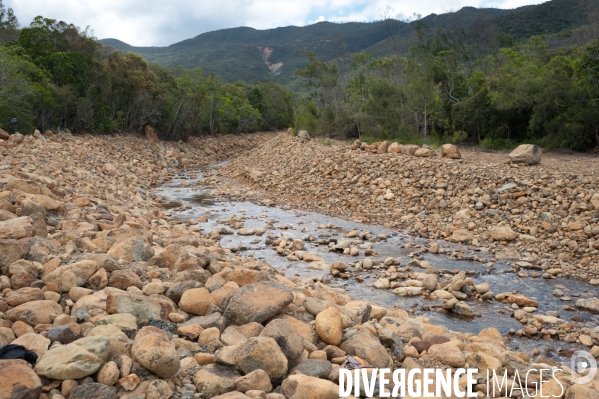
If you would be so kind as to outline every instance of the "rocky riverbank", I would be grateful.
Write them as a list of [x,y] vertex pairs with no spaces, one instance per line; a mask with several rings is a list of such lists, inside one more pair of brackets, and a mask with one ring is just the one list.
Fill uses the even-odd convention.
[[441,158],[440,152],[425,158],[390,152],[380,154],[352,149],[348,146],[325,146],[314,140],[306,142],[286,135],[279,135],[235,159],[220,171],[215,171],[215,178],[225,177],[244,182],[245,186],[234,184],[221,188],[221,192],[243,198],[258,198],[349,219],[388,226],[423,238],[470,244],[475,250],[489,253],[488,261],[503,260],[511,262],[519,273],[548,279],[567,275],[599,286],[599,194],[596,190],[599,182],[599,159],[588,157],[546,157],[539,165],[529,166],[509,164],[507,155],[462,151],[462,159]]
[[[458,333],[400,309],[386,309],[365,301],[354,301],[347,292],[309,278],[289,277],[265,262],[221,247],[224,231],[202,229],[207,217],[183,220],[169,218],[161,206],[168,205],[150,193],[151,186],[171,180],[175,173],[234,157],[225,171],[283,199],[294,197],[297,204],[312,196],[313,204],[331,212],[344,209],[342,203],[362,197],[340,197],[335,181],[351,183],[349,164],[341,163],[345,176],[336,175],[334,162],[365,155],[302,143],[283,136],[270,134],[197,139],[189,143],[164,143],[126,136],[105,137],[39,134],[35,137],[10,137],[0,143],[0,347],[10,344],[21,345],[39,356],[33,367],[23,360],[0,360],[0,398],[190,398],[337,399],[339,370],[344,365],[414,369],[429,367],[478,367],[481,374],[474,389],[481,399],[486,394],[486,370],[508,371],[510,388],[516,373],[524,374],[530,369],[553,369],[560,366],[548,358],[506,348],[500,333],[490,327],[477,334]],[[565,371],[555,373],[565,390],[556,381],[546,384],[542,393],[570,398],[599,398],[599,382],[594,380],[584,385],[570,385],[572,377],[567,366],[561,366]],[[381,219],[400,212],[386,211],[376,197],[370,209],[381,209],[369,216],[366,201],[356,214],[348,209],[339,215]],[[542,253],[514,243],[489,243],[490,252],[512,249],[524,256]],[[574,252],[556,262],[561,266],[595,256],[594,252]],[[575,215],[587,224],[580,230],[555,229],[555,233],[576,237],[594,222]],[[481,247],[489,241],[477,223],[470,231]],[[411,226],[412,218],[392,218],[383,222],[398,227]],[[278,238],[272,242],[283,254],[294,245]],[[240,186],[222,186],[223,191],[239,190],[255,196]],[[379,162],[410,164],[408,160],[397,162],[384,155]],[[363,167],[370,168],[377,159],[363,158]],[[538,382],[539,374],[532,371],[529,383]],[[470,215],[464,227],[481,219]],[[232,225],[244,235],[242,221]],[[391,194],[403,197],[383,180]]]

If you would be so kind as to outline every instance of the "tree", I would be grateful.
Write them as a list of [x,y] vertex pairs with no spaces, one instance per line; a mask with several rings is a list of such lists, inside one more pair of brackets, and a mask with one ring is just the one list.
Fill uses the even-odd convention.
[[[35,116],[33,108],[33,104],[38,94],[38,91],[44,88],[48,88],[50,85],[42,71],[37,68],[33,63],[22,58],[14,54],[14,52],[5,47],[0,47],[0,124],[5,130],[12,131],[18,130],[25,131],[32,131],[35,124]],[[17,124],[6,122],[11,121],[16,118]]]
[[7,43],[13,42],[17,40],[19,35],[19,23],[12,9],[13,8],[6,8],[2,0],[0,0],[0,45]]
[[582,114],[582,118],[585,124],[589,127],[593,134],[597,145],[599,145],[599,40],[593,40],[586,45],[583,50],[579,61],[576,65],[577,72],[582,84],[586,88],[588,95],[588,100],[586,104],[586,110]]
[[325,62],[318,59],[315,52],[306,50],[305,55],[307,59],[307,63],[305,69],[295,71],[294,75],[307,79],[306,87],[314,90],[313,96],[314,94],[316,101],[326,107],[331,105],[333,95],[332,93],[338,82],[339,76],[339,72],[336,65],[334,64],[329,67]]

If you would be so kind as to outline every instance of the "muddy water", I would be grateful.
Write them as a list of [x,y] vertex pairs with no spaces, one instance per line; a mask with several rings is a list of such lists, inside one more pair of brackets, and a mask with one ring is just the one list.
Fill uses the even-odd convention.
[[[319,239],[333,238],[342,239],[350,230],[367,231],[374,237],[379,234],[387,235],[387,240],[371,242],[376,254],[372,258],[378,260],[401,257],[403,267],[409,262],[411,253],[418,252],[418,246],[424,247],[429,241],[403,235],[397,231],[380,226],[357,223],[316,213],[271,207],[221,198],[214,198],[212,188],[198,184],[200,173],[194,179],[187,175],[182,175],[155,190],[155,194],[164,197],[165,208],[174,218],[184,220],[207,216],[209,222],[198,224],[205,233],[227,226],[222,223],[233,215],[245,217],[244,228],[263,228],[268,223],[275,225],[275,230],[268,230],[262,237],[255,236],[223,235],[221,241],[222,248],[229,248],[265,261],[277,268],[283,270],[288,277],[295,275],[308,278],[331,277],[328,270],[316,270],[308,268],[308,264],[302,261],[290,262],[264,243],[269,233],[287,238],[305,239],[311,235],[316,241],[306,243],[304,250],[317,253],[328,263],[342,261],[349,264],[364,258],[362,250],[358,258],[329,251],[327,246],[316,244]],[[435,255],[427,253],[417,253],[417,258],[429,261],[435,268],[448,272],[458,270],[473,272],[472,278],[476,284],[487,282],[495,294],[508,291],[519,292],[539,301],[538,314],[544,314],[548,311],[558,311],[562,320],[580,319],[576,324],[591,327],[599,326],[599,316],[573,309],[576,299],[596,296],[596,288],[580,281],[563,278],[547,280],[540,278],[521,278],[511,272],[511,267],[505,263],[495,263],[491,268],[482,262],[472,261],[473,255],[479,258],[491,258],[490,254],[483,252],[472,252],[471,248],[440,242],[447,253]],[[391,308],[395,306],[429,318],[435,324],[441,324],[454,331],[477,333],[488,327],[495,327],[503,334],[523,328],[521,324],[509,315],[506,305],[492,301],[467,301],[478,317],[468,318],[442,311],[442,300],[433,301],[420,297],[399,297],[390,290],[380,290],[372,287],[381,270],[370,270],[358,274],[364,281],[360,283],[353,279],[333,279],[330,285],[344,288],[355,299],[366,300]],[[574,344],[527,339],[513,338],[509,344],[514,349],[531,351],[536,348],[546,355],[561,360],[566,360],[568,353],[579,348]],[[564,302],[551,294],[557,287],[573,300]],[[455,253],[460,253],[465,260],[455,259]],[[571,310],[563,310],[567,304]]]

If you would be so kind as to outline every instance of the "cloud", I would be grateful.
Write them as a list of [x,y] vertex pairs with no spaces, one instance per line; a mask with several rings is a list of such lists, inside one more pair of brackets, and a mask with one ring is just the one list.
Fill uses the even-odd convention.
[[[405,17],[417,13],[423,16],[433,13],[449,12],[446,1],[440,0],[370,0],[295,0],[291,1],[269,0],[222,0],[218,1],[196,0],[94,0],[4,0],[5,6],[13,8],[22,25],[27,25],[38,15],[75,24],[83,28],[89,26],[98,38],[116,38],[136,46],[164,46],[210,31],[241,26],[249,26],[260,30],[291,25],[301,26],[325,20],[338,22],[351,21],[369,21],[380,19],[385,15]],[[538,0],[456,0],[450,4],[454,11],[464,6],[476,6],[511,8],[526,4],[538,3]]]

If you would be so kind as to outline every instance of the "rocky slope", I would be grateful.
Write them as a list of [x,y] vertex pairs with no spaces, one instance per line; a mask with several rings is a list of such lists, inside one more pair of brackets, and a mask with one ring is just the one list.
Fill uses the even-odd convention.
[[394,227],[420,237],[470,244],[478,251],[489,252],[491,260],[513,261],[513,267],[526,274],[531,268],[540,277],[569,276],[599,284],[599,195],[597,191],[599,159],[587,157],[578,158],[570,157],[546,158],[539,165],[527,166],[506,163],[507,155],[462,151],[462,159],[443,158],[429,149],[420,157],[391,152],[385,147],[383,153],[353,150],[346,146],[323,146],[314,141],[306,142],[280,134],[254,150],[234,159],[219,175],[245,182],[253,192],[243,187],[232,185],[222,192],[244,197],[260,196],[298,207],[316,210],[326,214]]
[[[152,184],[169,180],[173,173],[247,152],[251,156],[234,162],[229,171],[240,168],[259,182],[272,181],[266,187],[281,195],[291,188],[290,183],[275,188],[274,182],[282,182],[284,168],[255,157],[270,148],[275,156],[287,149],[296,192],[307,198],[320,179],[328,179],[335,165],[325,160],[362,159],[364,168],[377,161],[347,151],[302,145],[286,137],[268,135],[236,136],[198,139],[189,143],[160,143],[132,137],[104,137],[40,134],[34,136],[13,136],[0,139],[0,345],[19,344],[39,355],[33,369],[23,360],[0,360],[0,398],[221,398],[312,399],[337,398],[339,368],[349,360],[365,367],[443,368],[478,367],[482,373],[475,390],[484,397],[486,369],[524,373],[531,368],[554,368],[558,365],[543,357],[532,359],[528,353],[507,350],[498,331],[488,328],[477,335],[456,333],[399,309],[385,309],[350,297],[345,291],[306,279],[285,277],[281,272],[251,256],[244,258],[220,247],[218,231],[202,231],[203,219],[179,221],[169,219],[149,190]],[[571,376],[566,366],[556,374],[567,390],[560,395],[570,398],[599,397],[599,381],[570,386]],[[334,197],[328,210],[333,212],[350,198]],[[544,394],[560,393],[560,386],[555,382],[545,386]],[[351,182],[349,164],[335,180]],[[484,244],[488,239],[475,226],[470,232]],[[338,187],[331,180],[326,188],[330,197]],[[379,160],[393,166],[393,157],[381,156]],[[257,173],[268,165],[273,177]],[[576,251],[568,255],[567,262],[581,258]],[[381,205],[374,205],[383,218],[387,216]],[[309,186],[302,170],[314,179]],[[435,174],[422,176],[426,185]],[[249,151],[262,142],[264,150]],[[254,162],[247,173],[243,162]],[[441,164],[446,161],[427,160],[429,164]],[[400,218],[392,223],[414,223]],[[309,161],[306,167],[294,161]],[[393,193],[393,185],[382,182]]]

